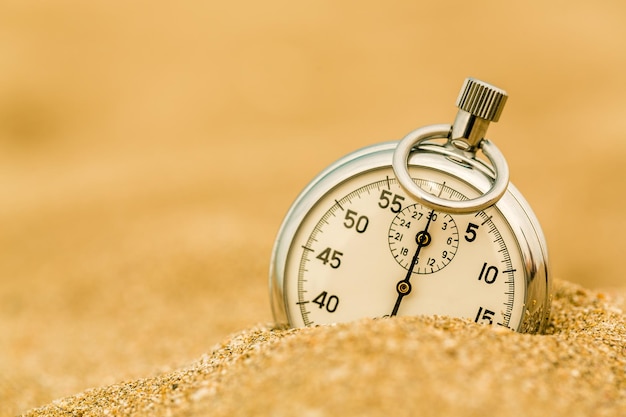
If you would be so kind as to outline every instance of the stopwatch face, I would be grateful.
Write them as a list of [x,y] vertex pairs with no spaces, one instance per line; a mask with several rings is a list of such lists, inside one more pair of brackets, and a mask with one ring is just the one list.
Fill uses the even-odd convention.
[[[382,166],[349,176],[321,195],[301,217],[285,258],[282,285],[285,312],[291,325],[296,327],[349,321],[365,317],[383,317],[393,315],[444,315],[467,318],[476,322],[518,330],[523,315],[526,286],[523,257],[511,226],[497,205],[473,214],[452,214],[431,210],[411,198],[398,183],[390,166]],[[476,197],[480,192],[467,182],[440,170],[415,166],[410,168],[411,176],[420,187],[432,194],[450,200],[462,200]]]

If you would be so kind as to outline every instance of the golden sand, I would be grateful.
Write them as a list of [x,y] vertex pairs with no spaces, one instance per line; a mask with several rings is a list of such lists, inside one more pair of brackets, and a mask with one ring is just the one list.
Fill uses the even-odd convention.
[[25,416],[256,416],[361,416],[365,415],[396,416],[548,416],[623,416],[626,412],[626,318],[620,309],[609,302],[604,294],[586,290],[576,285],[559,281],[555,288],[552,319],[545,335],[529,335],[478,325],[465,320],[442,317],[410,317],[361,321],[330,326],[285,330],[261,326],[237,334],[189,366],[152,378],[142,379],[90,390],[27,412]]

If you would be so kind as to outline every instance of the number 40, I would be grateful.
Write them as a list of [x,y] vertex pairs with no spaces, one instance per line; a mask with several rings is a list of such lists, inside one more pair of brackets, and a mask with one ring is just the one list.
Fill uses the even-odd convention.
[[339,303],[339,298],[335,295],[330,295],[329,297],[327,291],[324,291],[321,293],[312,300],[312,302],[318,305],[320,309],[325,307],[328,312],[331,313],[335,312],[337,308]]

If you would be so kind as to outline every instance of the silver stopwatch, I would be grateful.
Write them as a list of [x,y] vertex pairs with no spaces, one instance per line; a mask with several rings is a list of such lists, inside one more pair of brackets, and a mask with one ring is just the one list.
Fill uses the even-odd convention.
[[[278,323],[298,327],[349,321],[365,317],[378,318],[402,315],[442,315],[466,318],[477,323],[503,327],[522,332],[541,332],[547,324],[550,308],[550,280],[545,239],[535,215],[518,190],[510,182],[506,160],[496,146],[484,137],[489,123],[497,121],[507,98],[505,91],[478,80],[467,78],[457,100],[458,113],[453,124],[430,125],[411,132],[401,141],[376,144],[351,153],[321,172],[300,194],[288,212],[276,239],[270,267],[270,290],[273,314]],[[479,151],[485,158],[476,157]]]

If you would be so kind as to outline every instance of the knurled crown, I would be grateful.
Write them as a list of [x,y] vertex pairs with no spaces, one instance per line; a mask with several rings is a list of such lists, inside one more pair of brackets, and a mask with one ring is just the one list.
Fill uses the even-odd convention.
[[503,90],[493,86],[485,82],[472,78],[467,78],[464,83],[459,94],[456,105],[459,109],[463,110],[483,119],[490,121],[497,122],[503,109],[507,99],[507,93]]

